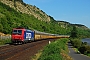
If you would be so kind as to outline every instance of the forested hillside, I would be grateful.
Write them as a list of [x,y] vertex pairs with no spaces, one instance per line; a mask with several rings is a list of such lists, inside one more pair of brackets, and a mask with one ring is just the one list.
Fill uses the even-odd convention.
[[77,32],[79,36],[88,37],[90,37],[90,30],[86,27],[84,25],[76,24],[72,24],[60,21],[58,23],[56,20],[55,21],[53,17],[49,16],[50,20],[49,22],[40,20],[37,19],[39,18],[37,18],[33,15],[28,14],[24,13],[18,11],[13,8],[9,7],[10,6],[3,4],[1,1],[0,4],[0,32],[2,32],[6,34],[11,34],[12,28],[21,27],[23,27],[29,29],[36,30],[40,31],[45,32],[56,34],[66,34],[70,35],[71,33],[72,28],[73,30],[73,26],[76,26],[77,28]]
[[[52,21],[54,23],[48,22],[50,23],[42,21],[41,21],[36,18],[32,15],[25,14],[20,12],[15,11],[13,8],[11,8],[8,6],[0,2],[0,24],[1,22],[0,26],[0,28],[1,26],[0,31],[6,33],[11,33],[12,29],[13,28],[20,27],[18,26],[23,27],[24,27],[28,29],[33,29],[37,30],[51,33],[64,34],[67,32],[69,31],[64,28],[60,28],[60,27],[56,22]],[[62,33],[60,33],[61,30]]]
[[44,12],[34,5],[35,6],[28,4],[24,3],[23,0],[0,0],[0,2],[1,2],[9,6],[19,12],[26,13],[24,14],[32,15],[39,20],[43,21],[48,22],[50,21],[50,17]]

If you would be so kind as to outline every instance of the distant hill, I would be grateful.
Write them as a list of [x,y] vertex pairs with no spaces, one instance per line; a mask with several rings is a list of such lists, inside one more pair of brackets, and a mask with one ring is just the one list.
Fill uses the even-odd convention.
[[72,26],[76,26],[78,28],[87,29],[85,30],[90,29],[84,25],[80,24],[72,24],[68,22],[64,21],[57,21],[59,25],[60,23],[61,27],[65,27]]
[[9,34],[7,33],[11,34],[12,28],[20,27],[24,27],[24,28],[36,30],[40,31],[45,32],[56,34],[66,34],[70,35],[71,29],[72,31],[73,26],[76,26],[78,31],[78,33],[81,37],[86,36],[84,37],[89,37],[90,35],[90,28],[89,30],[86,26],[79,24],[72,24],[68,22],[64,21],[56,21],[53,17],[49,16],[44,12],[35,6],[30,5],[26,4],[21,0],[0,0],[0,32],[2,32],[6,34]]

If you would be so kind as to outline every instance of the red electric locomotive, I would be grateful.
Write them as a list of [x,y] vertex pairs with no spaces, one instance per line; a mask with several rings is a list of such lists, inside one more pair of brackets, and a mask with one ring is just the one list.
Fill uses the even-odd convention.
[[19,43],[31,41],[34,41],[34,35],[35,37],[34,31],[28,30],[29,29],[19,28],[14,28],[12,32],[12,36],[10,37],[13,39],[11,39],[13,43]]

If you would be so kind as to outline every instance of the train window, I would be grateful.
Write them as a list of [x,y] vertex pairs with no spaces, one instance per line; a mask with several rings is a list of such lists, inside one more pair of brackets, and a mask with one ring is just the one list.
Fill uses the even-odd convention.
[[18,34],[22,34],[22,30],[18,30]]
[[22,34],[22,30],[13,30],[13,34]]
[[11,33],[16,34],[17,32],[17,30],[13,30],[13,32]]

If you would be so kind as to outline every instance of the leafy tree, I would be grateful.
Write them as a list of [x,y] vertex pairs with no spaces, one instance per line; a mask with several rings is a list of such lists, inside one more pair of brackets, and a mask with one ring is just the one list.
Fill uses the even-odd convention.
[[73,28],[71,32],[71,36],[69,37],[73,38],[77,38],[78,36],[77,31],[75,26],[73,26]]
[[73,46],[77,48],[81,47],[82,43],[81,40],[77,39],[73,39],[72,42],[73,42]]

